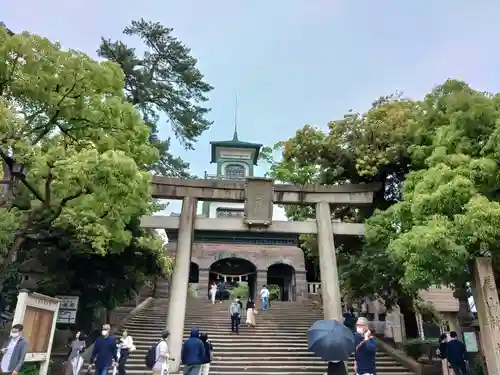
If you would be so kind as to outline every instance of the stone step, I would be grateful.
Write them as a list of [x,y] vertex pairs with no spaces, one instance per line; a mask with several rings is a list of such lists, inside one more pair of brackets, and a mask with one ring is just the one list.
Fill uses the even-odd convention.
[[[285,317],[280,317],[279,314],[281,313],[260,313],[262,314],[257,314],[256,318],[259,319],[271,320],[275,319],[283,322],[290,321],[303,321],[311,319],[311,314],[300,314],[291,315],[293,314],[283,313],[288,315]],[[215,312],[202,312],[194,314],[186,314],[185,319],[214,319],[230,317],[229,311],[219,311]],[[135,318],[138,320],[144,320],[153,318],[156,319],[166,319],[167,315],[166,313],[162,314],[153,315],[149,317],[145,315],[137,315]],[[246,316],[245,312],[242,316]],[[320,318],[317,316],[316,320]]]
[[[274,346],[281,347],[286,344],[289,348],[307,348],[307,340],[299,340],[292,342],[289,340],[284,339],[280,340],[273,340],[273,338],[268,338],[252,342],[249,342],[248,339],[243,339],[239,340],[230,338],[223,338],[217,341],[211,340],[213,344],[222,347],[226,346],[230,347],[234,347],[245,346],[249,348],[263,348],[263,346],[270,347]],[[149,340],[145,339],[135,339],[134,342],[135,345],[142,344],[144,345],[149,344],[153,345],[156,341]]]
[[[270,355],[266,356],[265,352],[261,353],[264,357],[259,360],[259,364],[270,362],[275,363],[278,359],[280,363],[287,364],[315,364],[321,363],[321,359],[315,357],[298,359],[294,356],[282,356],[280,353],[274,356]],[[247,361],[253,361],[257,358],[255,356],[243,357],[237,357],[229,359],[220,357],[214,352],[214,359],[213,363],[217,364],[224,363],[233,363],[237,364],[244,363],[250,363]],[[131,355],[128,360],[128,364],[137,364],[144,365],[145,352],[140,355]],[[391,366],[395,364],[392,359],[387,358],[385,359],[377,359],[377,366]],[[352,358],[348,361],[353,362]]]
[[[327,364],[310,353],[307,348],[307,330],[315,320],[321,319],[321,313],[310,304],[297,302],[287,302],[273,303],[270,309],[257,315],[257,327],[249,328],[245,325],[245,316],[243,316],[239,335],[230,331],[229,303],[213,304],[207,301],[190,299],[187,304],[184,334],[184,339],[189,338],[190,328],[194,327],[207,334],[215,349],[210,371],[210,375],[237,375],[241,374],[252,375],[293,375],[298,374],[323,375],[326,371]],[[151,305],[126,324],[127,330],[134,340],[137,350],[130,354],[127,366],[127,375],[150,374],[143,362],[148,349],[159,341],[161,333],[166,326],[168,306],[165,300],[160,304]],[[385,353],[377,353],[377,375],[412,375],[412,373],[396,362]],[[351,369],[353,365],[352,359],[348,363]]]
[[[243,322],[240,326],[240,333],[245,332],[258,334],[259,333],[267,333],[274,332],[277,330],[285,334],[289,334],[298,335],[302,334],[306,335],[310,325],[298,326],[270,325],[259,325],[254,328],[247,328]],[[191,328],[196,328],[200,331],[208,333],[213,332],[225,332],[231,330],[231,323],[227,321],[215,324],[207,322],[199,323],[186,322],[184,332],[190,332]],[[130,335],[144,335],[145,330],[148,336],[155,331],[159,336],[166,328],[166,324],[153,325],[149,326],[145,325],[133,325],[127,324],[125,327]]]
[[[239,364],[226,364],[212,363],[210,367],[210,374],[231,373],[235,373],[239,371],[260,373],[261,374],[275,374],[277,371],[284,372],[291,374],[302,374],[305,372],[310,372],[317,371],[320,373],[326,371],[327,364],[324,362],[319,362],[314,365],[301,364],[289,365],[283,365],[277,358],[275,361],[271,361],[267,364],[260,361],[256,364],[241,363]],[[394,373],[411,375],[411,372],[400,367],[386,366],[381,366],[377,365],[377,374],[394,374]],[[146,371],[144,364],[141,364],[137,366],[127,366],[127,373],[133,370]],[[353,368],[353,363],[349,363],[347,367]]]
[[[270,372],[267,372],[267,374],[272,375],[293,375],[299,373],[303,375],[324,375],[326,372],[326,364],[323,369],[312,370],[296,372],[284,371],[279,370]],[[214,371],[211,367],[210,371],[210,375],[261,375],[265,372],[259,371],[247,371],[240,369],[237,371],[232,371],[220,370]],[[151,375],[151,371],[146,369],[127,369],[127,375]],[[398,370],[399,371],[389,371],[391,372],[383,371],[377,371],[377,375],[412,375],[412,373],[410,372]],[[96,374],[93,371],[88,374],[91,375]]]
[[[319,320],[309,317],[308,319],[294,320],[289,321],[287,320],[281,320],[277,318],[264,318],[260,317],[256,319],[256,328],[263,327],[274,327],[276,331],[280,326],[294,328],[292,327],[308,328],[314,321]],[[185,319],[185,323],[192,325],[203,324],[208,325],[226,324],[231,322],[230,316],[226,315],[222,315],[209,318],[197,317],[195,318],[191,317]],[[167,321],[166,317],[154,318],[146,319],[140,318],[127,322],[126,326],[139,326],[156,327],[165,325]],[[241,316],[240,319],[241,326],[246,326],[246,316]]]

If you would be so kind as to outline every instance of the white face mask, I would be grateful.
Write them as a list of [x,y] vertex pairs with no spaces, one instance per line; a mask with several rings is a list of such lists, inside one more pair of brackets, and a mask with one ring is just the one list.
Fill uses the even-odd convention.
[[102,330],[102,335],[104,336],[108,336],[109,331],[107,330]]
[[19,332],[11,332],[10,336],[13,338],[15,338],[19,337]]
[[364,334],[365,330],[361,327],[358,326],[357,328],[356,326],[356,330],[358,334]]

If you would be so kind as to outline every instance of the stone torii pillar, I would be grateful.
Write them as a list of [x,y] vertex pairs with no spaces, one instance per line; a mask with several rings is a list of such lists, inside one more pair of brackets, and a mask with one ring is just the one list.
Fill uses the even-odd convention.
[[191,252],[197,204],[197,199],[193,197],[185,197],[182,202],[182,206],[179,227],[179,233],[177,243],[177,249],[172,277],[168,310],[167,323],[167,328],[170,332],[168,343],[170,354],[174,360],[170,361],[170,373],[174,374],[179,372],[186,310],[186,303],[188,292],[189,275],[191,258]]
[[494,275],[491,258],[476,258],[474,265],[474,279],[477,299],[475,300],[480,328],[481,346],[484,352],[487,367],[489,375],[495,375],[500,374],[500,304],[496,285]]
[[330,206],[327,201],[322,201],[316,204],[316,216],[319,260],[320,264],[321,288],[322,293],[324,320],[334,319],[342,323],[342,306],[336,255]]

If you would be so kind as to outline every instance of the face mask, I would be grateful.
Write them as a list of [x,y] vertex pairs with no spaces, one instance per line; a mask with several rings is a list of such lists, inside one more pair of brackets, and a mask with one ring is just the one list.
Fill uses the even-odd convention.
[[19,333],[17,332],[11,332],[10,336],[13,338],[15,338],[19,337]]
[[103,336],[107,336],[108,334],[108,330],[102,330],[102,334]]
[[365,330],[361,327],[356,327],[356,330],[358,334],[363,334]]

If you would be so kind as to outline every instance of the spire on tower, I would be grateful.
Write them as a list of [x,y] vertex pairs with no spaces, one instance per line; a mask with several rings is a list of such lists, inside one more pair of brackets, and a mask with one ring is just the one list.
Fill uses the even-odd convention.
[[234,128],[233,141],[238,141],[238,135],[237,130],[238,132],[237,123],[237,118],[238,100],[238,94],[236,93],[235,99],[234,118]]

